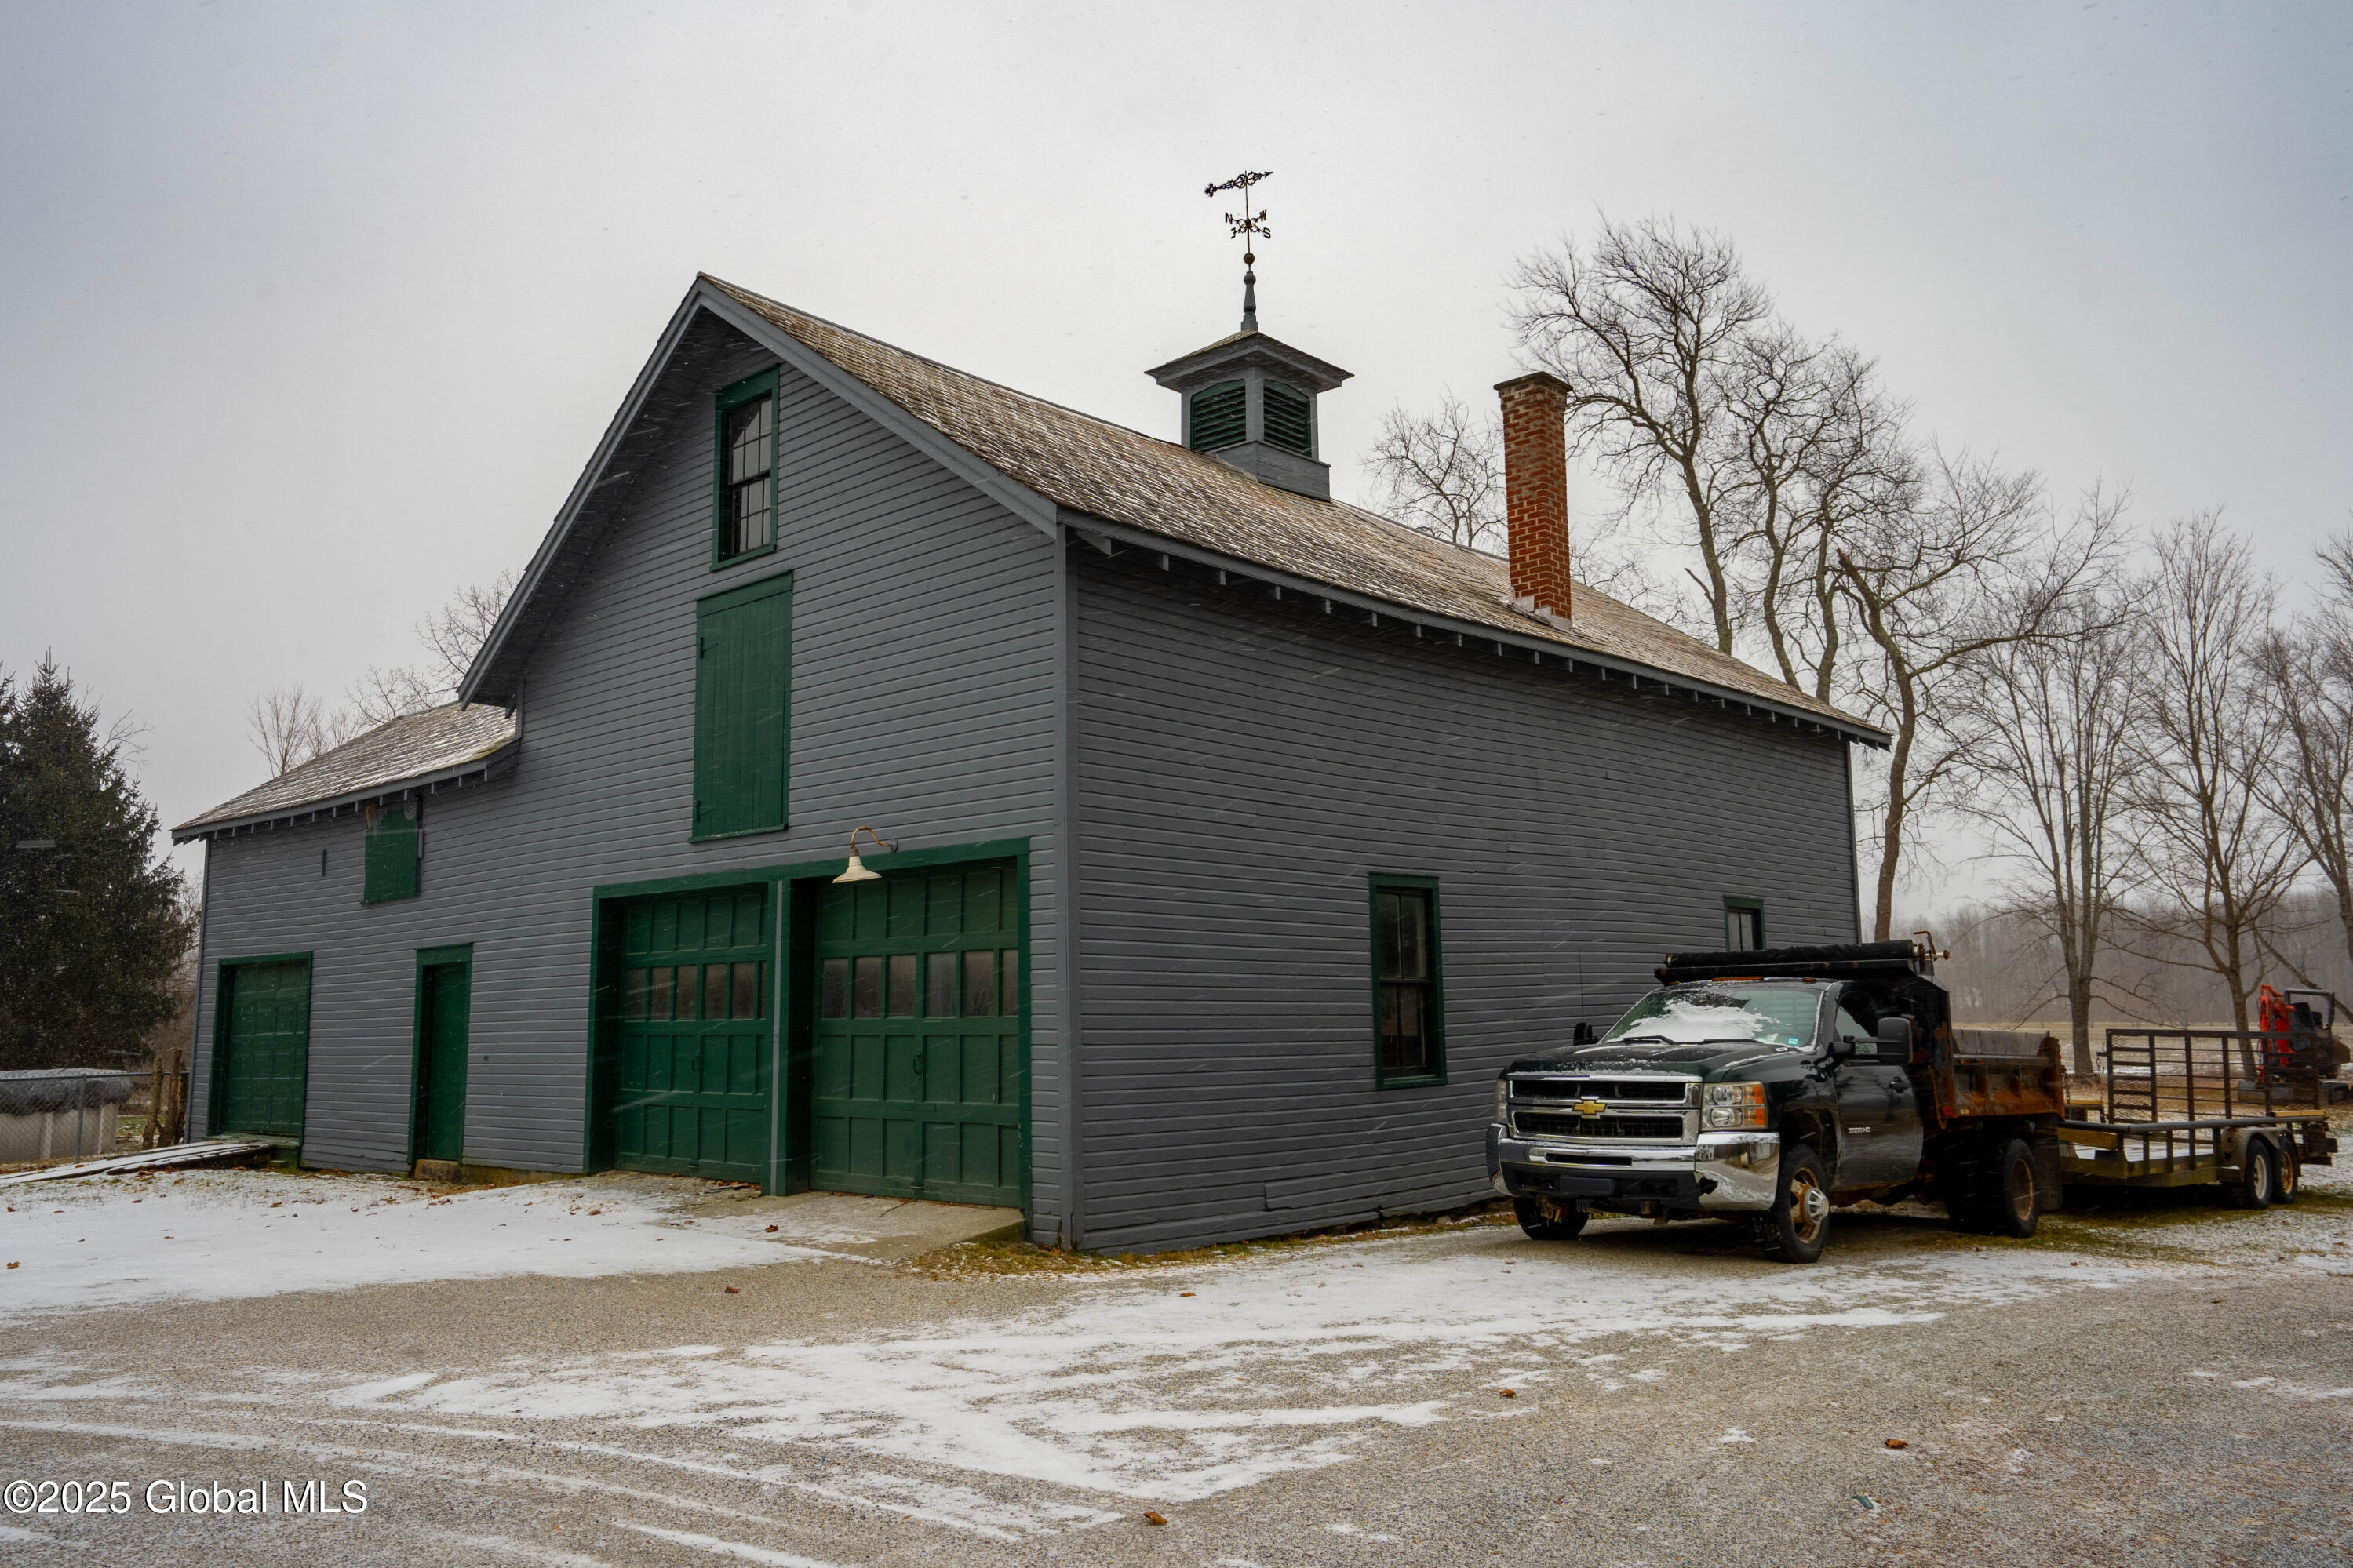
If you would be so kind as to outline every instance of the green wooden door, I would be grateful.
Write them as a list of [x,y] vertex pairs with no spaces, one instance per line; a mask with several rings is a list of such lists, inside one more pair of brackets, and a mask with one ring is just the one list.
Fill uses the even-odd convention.
[[1013,866],[1005,864],[907,874],[821,889],[815,939],[818,986],[812,1079],[812,1185],[818,1188],[1014,1206],[1020,1205],[1027,1154],[1020,1116],[1027,1055],[1020,1001],[1024,939]]
[[417,1068],[416,1158],[456,1162],[463,1157],[471,966],[464,962],[431,963],[421,970],[418,1041],[424,1057]]
[[769,963],[771,942],[766,889],[757,887],[633,901],[621,914],[621,984],[612,1145],[615,1162],[624,1168],[739,1181],[762,1182],[768,1169],[771,1120],[772,1002]]
[[307,959],[257,963],[224,964],[221,973],[225,1028],[216,1069],[222,1076],[216,1131],[299,1138],[302,1132],[306,1086],[311,972]]

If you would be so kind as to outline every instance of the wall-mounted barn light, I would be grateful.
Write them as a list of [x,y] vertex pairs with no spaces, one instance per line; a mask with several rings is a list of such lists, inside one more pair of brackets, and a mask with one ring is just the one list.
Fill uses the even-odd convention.
[[866,868],[858,851],[859,834],[866,835],[871,846],[879,851],[889,852],[896,848],[894,844],[881,839],[871,826],[860,826],[852,831],[847,867],[844,872],[833,879],[836,884],[853,883],[880,879],[880,874]]

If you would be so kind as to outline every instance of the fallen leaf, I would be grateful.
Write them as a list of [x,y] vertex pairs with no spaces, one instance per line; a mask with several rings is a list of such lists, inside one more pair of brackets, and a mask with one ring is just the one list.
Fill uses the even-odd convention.
[[779,1228],[778,1225],[771,1224],[765,1227],[766,1233],[776,1233]]
[[1904,1439],[1892,1437],[1885,1439],[1885,1447],[1890,1449],[1904,1449],[1908,1447],[1908,1441]]
[[1501,1397],[1511,1398],[1516,1397],[1515,1391],[1507,1387],[1500,1390]]
[[725,1293],[739,1293],[739,1288],[732,1286],[723,1287]]
[[1165,1526],[1167,1522],[1166,1517],[1155,1511],[1145,1511],[1142,1517],[1146,1523],[1155,1526]]
[[1180,1297],[1185,1298],[1194,1297],[1197,1293],[1189,1290],[1179,1293]]
[[16,1269],[19,1266],[18,1261],[11,1261],[7,1263],[6,1268],[11,1270]]

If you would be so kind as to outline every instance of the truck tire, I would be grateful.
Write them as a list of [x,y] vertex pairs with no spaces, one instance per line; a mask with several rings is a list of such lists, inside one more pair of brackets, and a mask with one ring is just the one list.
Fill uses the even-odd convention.
[[2227,1200],[2234,1206],[2250,1209],[2262,1209],[2270,1205],[2277,1190],[2278,1153],[2268,1139],[2259,1136],[2247,1138],[2242,1156],[2240,1179],[2226,1188]]
[[1514,1215],[1521,1228],[1529,1238],[1536,1240],[1567,1240],[1577,1237],[1584,1227],[1588,1216],[1583,1209],[1572,1204],[1556,1204],[1538,1198],[1516,1197],[1514,1201]]
[[1993,1158],[1981,1165],[1977,1174],[1972,1229],[2024,1239],[2036,1234],[2042,1202],[2041,1166],[2031,1145],[2024,1140],[2013,1138],[1999,1145]]
[[1831,1218],[1829,1177],[1821,1160],[1809,1145],[1798,1144],[1788,1148],[1782,1155],[1777,1195],[1772,1208],[1755,1220],[1757,1240],[1765,1258],[1788,1263],[1810,1263],[1819,1258],[1828,1239]]

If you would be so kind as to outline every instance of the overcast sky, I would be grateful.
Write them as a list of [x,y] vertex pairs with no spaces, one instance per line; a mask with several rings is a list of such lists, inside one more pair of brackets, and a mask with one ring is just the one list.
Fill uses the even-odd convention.
[[1173,437],[1176,403],[1140,372],[1233,329],[1239,262],[1201,186],[1247,167],[1275,170],[1260,269],[1266,329],[1356,373],[1324,405],[1324,444],[1343,495],[1362,495],[1356,460],[1386,407],[1487,390],[1514,368],[1499,280],[1514,257],[1610,216],[1668,215],[1727,232],[1799,323],[1861,344],[1947,444],[1998,448],[2068,490],[2103,476],[2130,481],[2141,522],[2221,502],[2285,575],[2353,501],[2353,5],[1120,5],[101,4],[0,4],[0,665],[20,671],[48,652],[143,734],[142,781],[168,824],[259,782],[241,714],[253,693],[294,679],[337,693],[366,667],[415,658],[414,624],[449,592],[525,562],[697,268],[1018,387]]

